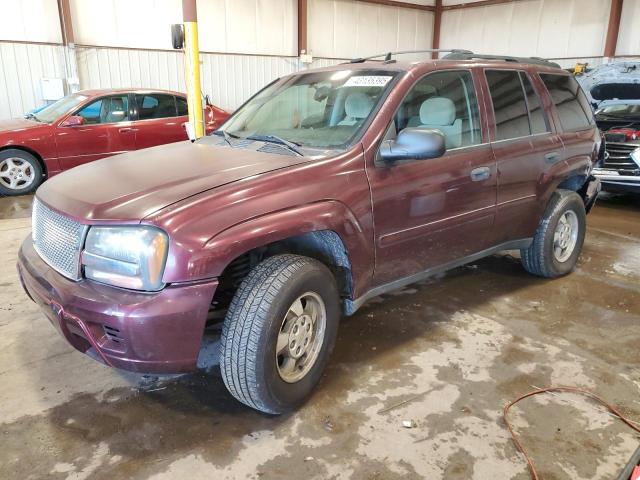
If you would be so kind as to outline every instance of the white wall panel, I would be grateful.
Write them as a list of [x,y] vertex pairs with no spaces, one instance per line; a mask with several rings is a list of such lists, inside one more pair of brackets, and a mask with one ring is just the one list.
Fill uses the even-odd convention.
[[22,116],[26,112],[45,103],[42,98],[41,83],[41,78],[61,78],[65,76],[64,47],[55,45],[46,45],[0,42],[0,119],[4,119]]
[[[82,89],[97,88],[155,88],[185,91],[183,56],[182,52],[168,51],[153,51],[107,48],[93,48],[77,47],[77,61]],[[226,109],[235,109],[266,84],[279,77],[297,71],[299,63],[298,58],[267,56],[220,54],[202,54],[201,78],[203,87],[203,93],[209,94],[214,104]]]
[[53,43],[62,43],[58,11],[57,0],[0,0],[0,40],[6,40]]
[[624,0],[617,49],[617,55],[640,55],[640,0]]
[[[293,0],[201,0],[198,4],[199,38],[201,51],[283,55],[295,55],[297,38],[297,3]],[[71,7],[76,43],[83,45],[172,50],[170,25],[182,22],[181,0],[71,0]]]
[[504,54],[558,58],[569,57],[586,57],[602,55],[608,20],[610,0],[525,0],[508,4],[444,11],[441,33],[441,48],[462,48],[483,53]]
[[350,0],[311,0],[309,4],[308,19],[309,50],[315,57],[334,58],[350,58],[375,54],[387,51],[413,49],[425,49],[431,47],[433,27],[433,14],[426,11],[372,4]]

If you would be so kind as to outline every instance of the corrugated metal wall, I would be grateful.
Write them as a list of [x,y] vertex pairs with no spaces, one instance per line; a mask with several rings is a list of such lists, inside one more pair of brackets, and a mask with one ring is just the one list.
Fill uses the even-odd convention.
[[[169,49],[169,24],[181,21],[180,0],[71,0],[78,46],[75,51],[81,88],[142,87],[184,90],[182,54]],[[208,0],[199,2],[201,50],[223,52],[203,54],[202,90],[209,94],[213,102],[227,109],[234,109],[261,87],[277,77],[306,68],[296,57],[296,0]],[[600,64],[611,0],[522,0],[509,4],[445,11],[441,34],[441,47],[464,48],[491,53],[567,57],[558,61],[565,67],[586,59],[591,64]],[[309,48],[315,59],[310,68],[331,65],[345,59],[389,50],[427,48],[431,46],[433,14],[424,11],[344,0],[309,0]],[[42,103],[40,81],[42,77],[65,78],[65,48],[60,45],[36,45],[19,42],[61,42],[56,0],[0,1],[0,38],[10,42],[0,42],[0,119],[18,116]],[[640,55],[640,32],[634,19],[640,18],[640,0],[625,0],[618,49],[620,55]],[[422,5],[432,5],[434,0],[411,0]],[[445,6],[461,0],[444,0]]]
[[390,51],[431,48],[433,25],[433,14],[427,11],[342,0],[309,0],[308,23],[309,50],[315,57],[332,58],[351,58],[370,55]]
[[443,13],[441,33],[441,48],[460,48],[486,53],[559,58],[570,57],[594,57],[602,55],[608,20],[610,5],[610,0],[527,0],[506,4],[447,11]]
[[[77,47],[78,69],[82,88],[112,88],[125,87],[158,88],[185,91],[183,60],[183,53],[174,51],[158,51],[104,48],[91,48]],[[202,64],[201,77],[204,94],[209,94],[213,103],[226,109],[235,109],[260,88],[276,78],[297,71],[299,67],[299,60],[295,57],[221,54],[201,54]]]
[[0,119],[17,117],[34,108],[43,104],[41,86],[41,78],[65,78],[65,47],[58,45],[46,45],[5,42],[1,41],[0,46]]

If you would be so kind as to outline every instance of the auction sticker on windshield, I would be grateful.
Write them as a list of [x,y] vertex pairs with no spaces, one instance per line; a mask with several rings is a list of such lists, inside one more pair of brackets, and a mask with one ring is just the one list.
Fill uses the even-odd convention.
[[347,80],[343,86],[346,87],[372,87],[376,86],[383,87],[394,77],[390,76],[353,76]]

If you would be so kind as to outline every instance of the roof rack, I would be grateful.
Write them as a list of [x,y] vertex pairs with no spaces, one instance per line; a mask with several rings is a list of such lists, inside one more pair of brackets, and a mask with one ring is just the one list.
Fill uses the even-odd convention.
[[392,57],[397,55],[408,54],[423,53],[446,52],[450,52],[450,54],[470,54],[474,53],[467,50],[453,49],[423,49],[419,50],[408,50],[402,51],[388,52],[360,58],[355,58],[346,63],[362,63],[368,60],[384,57],[384,61],[388,62],[392,61]]
[[518,63],[532,64],[557,68],[561,68],[559,64],[540,57],[522,57],[495,55],[478,54],[468,50],[460,49],[423,49],[419,50],[409,50],[383,53],[361,58],[355,58],[346,63],[362,63],[368,60],[384,57],[383,62],[394,62],[393,57],[399,55],[421,53],[448,53],[440,59],[447,60],[470,60],[475,59],[498,60],[509,62]]
[[469,51],[457,50],[446,55],[441,59],[452,60],[470,60],[475,59],[498,60],[509,62],[518,63],[533,64],[557,68],[561,68],[559,64],[540,57],[521,57],[497,55],[477,54]]

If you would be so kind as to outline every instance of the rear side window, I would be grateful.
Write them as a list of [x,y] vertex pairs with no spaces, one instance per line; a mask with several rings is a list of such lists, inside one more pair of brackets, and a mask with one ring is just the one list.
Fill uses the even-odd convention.
[[540,73],[540,76],[548,90],[555,105],[563,131],[573,131],[588,128],[593,124],[593,116],[591,108],[585,95],[580,88],[576,80],[571,75],[545,74]]
[[156,119],[161,118],[176,117],[176,106],[175,99],[172,95],[158,94],[136,94],[136,101],[138,108],[138,116],[139,120]]
[[496,140],[504,140],[527,136],[531,133],[529,122],[529,117],[523,89],[518,71],[502,70],[488,70],[485,72],[493,105],[496,128]]
[[522,72],[520,72],[523,87],[525,91],[530,120],[531,134],[538,134],[548,132],[550,131],[549,127],[546,121],[546,114],[542,108],[540,100],[526,74]]

